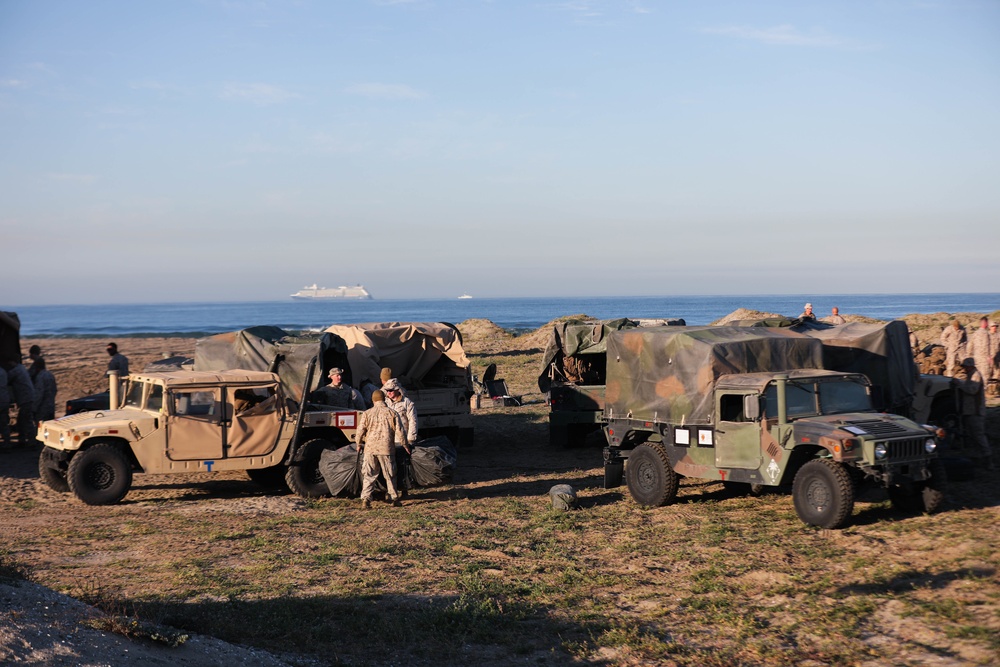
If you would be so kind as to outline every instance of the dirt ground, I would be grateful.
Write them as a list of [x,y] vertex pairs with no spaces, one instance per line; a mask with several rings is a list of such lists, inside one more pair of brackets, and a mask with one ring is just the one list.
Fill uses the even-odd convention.
[[[319,556],[347,529],[374,543],[388,526],[411,538],[417,547],[446,529],[426,517],[436,512],[457,526],[469,521],[478,528],[451,532],[446,554],[474,555],[489,566],[483,572],[504,582],[533,571],[552,586],[534,597],[557,600],[548,616],[563,619],[511,652],[469,642],[440,664],[691,664],[655,661],[644,629],[677,623],[677,636],[706,647],[743,641],[720,628],[714,641],[710,616],[700,625],[676,616],[682,589],[691,585],[693,564],[751,563],[756,549],[772,563],[738,570],[738,591],[754,592],[752,608],[770,620],[758,633],[817,648],[782,647],[796,656],[819,656],[799,664],[824,664],[823,655],[837,655],[836,630],[808,629],[803,609],[815,603],[787,589],[800,569],[829,568],[821,553],[837,553],[839,571],[848,581],[812,582],[831,619],[851,596],[871,603],[857,609],[871,625],[848,639],[858,646],[846,663],[873,666],[904,664],[963,665],[1000,664],[1000,585],[997,572],[1000,493],[994,478],[953,484],[953,495],[942,514],[897,520],[882,499],[859,503],[857,526],[841,531],[805,531],[794,519],[787,496],[727,501],[718,488],[686,482],[678,505],[640,513],[621,492],[602,489],[600,445],[564,450],[548,448],[544,400],[535,383],[547,329],[515,338],[484,319],[459,324],[477,376],[492,361],[526,405],[517,409],[487,405],[476,413],[477,445],[462,454],[453,487],[414,495],[381,529],[356,517],[357,508],[347,500],[314,501],[257,490],[242,473],[138,476],[124,503],[113,507],[90,507],[46,487],[37,476],[38,447],[0,453],[0,554],[24,570],[31,582],[0,576],[0,663],[34,665],[229,664],[252,665],[372,664],[348,648],[334,659],[318,659],[309,651],[266,649],[195,634],[178,648],[94,628],[103,612],[55,591],[71,592],[78,598],[179,599],[194,605],[281,595],[308,598],[335,589],[344,595],[385,589],[418,597],[452,590],[458,574],[446,564],[402,571],[384,556],[386,548],[348,550],[328,560],[323,575],[270,565],[275,558],[292,564]],[[104,339],[22,339],[23,348],[38,342],[59,385],[57,404],[103,388]],[[667,531],[676,540],[688,533],[708,535],[743,521],[751,543],[730,554],[717,540],[692,550],[690,564],[667,563],[638,536]],[[193,353],[193,338],[131,338],[118,341],[133,370],[164,356]],[[546,512],[548,487],[569,482],[580,491],[582,509],[569,528]],[[567,548],[580,553],[542,552],[547,566],[537,564],[518,535],[538,530],[539,522],[554,523]],[[291,520],[305,522],[311,533],[280,536],[281,553],[233,552],[237,540],[255,540]],[[628,632],[611,621],[597,632],[581,621],[575,631],[561,622],[582,617],[573,605],[640,621]],[[765,650],[751,655],[726,647],[742,664],[781,664]],[[223,561],[241,583],[205,579]],[[937,621],[950,615],[975,630],[945,632]],[[439,664],[400,652],[385,664]],[[587,592],[574,603],[561,601],[559,589],[576,586]],[[923,343],[931,344],[943,315],[921,329]],[[780,518],[778,529],[758,525],[760,510]],[[592,580],[569,583],[578,559]],[[1000,440],[995,409],[990,416],[991,440]],[[511,524],[507,539],[496,537],[504,523]],[[615,521],[615,533],[596,528]]]

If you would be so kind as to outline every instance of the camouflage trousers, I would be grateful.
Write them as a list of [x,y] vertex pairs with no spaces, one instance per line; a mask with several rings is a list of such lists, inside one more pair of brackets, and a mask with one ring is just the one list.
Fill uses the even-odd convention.
[[371,455],[365,454],[362,461],[362,487],[361,500],[371,500],[375,485],[381,473],[385,480],[389,498],[394,501],[399,495],[395,485],[396,464],[394,455]]

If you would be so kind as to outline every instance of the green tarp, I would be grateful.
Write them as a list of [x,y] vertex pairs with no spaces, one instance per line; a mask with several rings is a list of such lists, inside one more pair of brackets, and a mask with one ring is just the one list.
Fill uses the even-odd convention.
[[237,331],[214,335],[196,341],[194,370],[218,370],[241,369],[262,371],[275,370],[279,374],[285,394],[298,403],[301,397],[310,360],[319,354],[319,361],[309,391],[313,391],[326,376],[326,369],[335,366],[346,366],[347,344],[339,337],[330,333],[303,335],[293,335],[277,327],[269,326],[259,326]]
[[861,373],[867,376],[873,385],[881,389],[884,408],[893,413],[906,414],[911,404],[919,374],[909,342],[909,332],[906,323],[897,320],[884,323],[849,323],[836,326],[795,328],[805,335],[820,340],[823,345],[823,367],[830,370]]
[[[583,320],[566,320],[555,323],[552,328],[550,338],[543,355],[538,385],[541,392],[548,392],[553,381],[560,381],[584,384],[603,384],[604,360],[572,364],[572,368],[567,368],[566,359],[589,355],[604,355],[607,349],[607,337],[610,332],[639,327],[639,322],[625,318],[599,321]],[[589,373],[595,376],[589,380],[585,376]]]

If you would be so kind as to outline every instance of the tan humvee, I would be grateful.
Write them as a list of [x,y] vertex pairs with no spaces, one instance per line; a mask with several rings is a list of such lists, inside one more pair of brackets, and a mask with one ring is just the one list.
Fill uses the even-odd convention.
[[291,490],[308,498],[329,494],[318,468],[321,451],[347,445],[354,437],[357,421],[357,411],[331,408],[309,411],[305,398],[298,404],[285,396],[277,373],[245,370],[181,371],[140,373],[128,376],[123,395],[119,401],[117,377],[111,377],[111,405],[118,409],[81,413],[41,423],[38,438],[44,445],[39,462],[40,477],[53,489],[63,492],[72,491],[81,501],[95,506],[119,502],[130,489],[133,472],[160,474],[246,470],[251,479],[266,484],[286,483]]

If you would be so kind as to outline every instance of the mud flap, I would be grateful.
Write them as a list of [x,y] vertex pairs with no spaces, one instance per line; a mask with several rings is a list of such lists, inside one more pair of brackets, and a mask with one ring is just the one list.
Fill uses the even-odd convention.
[[614,452],[607,448],[604,449],[604,488],[609,489],[619,487],[623,484],[624,458],[621,457],[618,452]]

